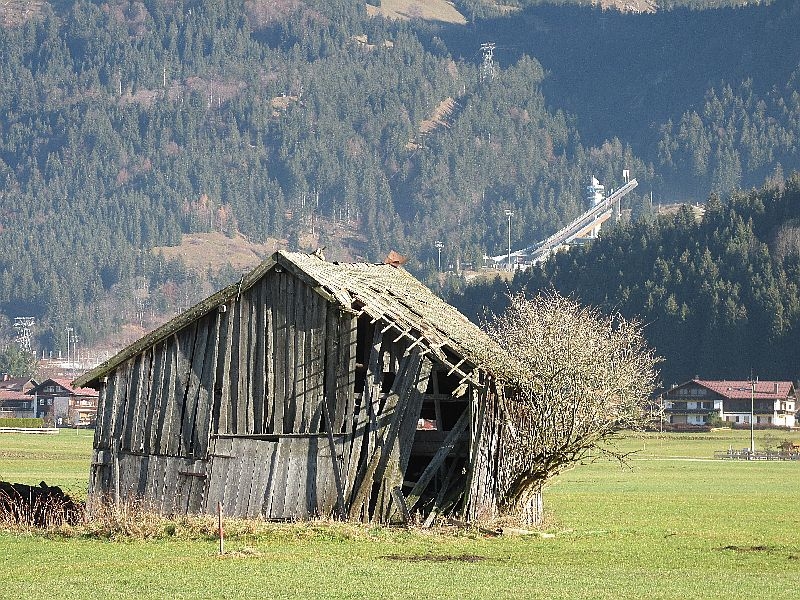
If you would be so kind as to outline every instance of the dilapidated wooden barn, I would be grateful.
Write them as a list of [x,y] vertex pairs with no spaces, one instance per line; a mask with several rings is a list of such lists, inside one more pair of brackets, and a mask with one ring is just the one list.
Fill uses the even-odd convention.
[[383,264],[335,264],[304,253],[278,252],[238,283],[215,294],[77,379],[75,385],[96,388],[100,394],[89,491],[92,498],[141,499],[164,514],[212,513],[221,501],[225,514],[272,519],[300,519],[326,515],[386,522],[405,515],[404,506],[425,514],[455,514],[470,521],[494,515],[498,506],[502,395],[515,378],[514,367],[502,350],[482,331],[401,268]]

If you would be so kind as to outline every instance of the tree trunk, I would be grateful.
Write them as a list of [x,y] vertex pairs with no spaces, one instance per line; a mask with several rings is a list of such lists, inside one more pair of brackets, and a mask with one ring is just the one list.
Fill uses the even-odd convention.
[[516,511],[521,522],[526,525],[539,526],[543,523],[544,518],[543,499],[543,494],[542,487],[531,487],[524,492],[519,498],[516,504]]

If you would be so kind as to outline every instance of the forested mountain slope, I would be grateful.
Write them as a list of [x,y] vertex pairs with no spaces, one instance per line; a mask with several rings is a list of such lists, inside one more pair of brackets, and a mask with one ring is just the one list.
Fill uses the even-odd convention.
[[[0,239],[0,299],[5,316],[32,315],[38,319],[41,346],[65,348],[65,326],[74,326],[83,342],[91,342],[150,307],[156,313],[181,307],[174,296],[197,298],[209,286],[204,273],[188,272],[179,261],[164,261],[148,248],[179,243],[183,234],[216,230],[253,239],[285,238],[292,247],[312,228],[338,223],[359,231],[364,259],[380,260],[391,247],[412,256],[412,269],[432,261],[435,239],[444,240],[446,260],[477,263],[487,249],[500,250],[505,239],[503,208],[514,207],[519,231],[534,236],[550,231],[582,209],[582,189],[588,173],[597,173],[613,184],[625,165],[645,174],[645,167],[619,142],[586,149],[563,113],[547,109],[539,87],[544,73],[536,60],[525,57],[482,83],[475,64],[454,60],[423,25],[367,18],[359,2],[200,2],[196,1],[43,3],[40,15],[0,32],[0,107],[5,115],[0,132],[0,205],[4,214]],[[420,127],[446,99],[453,104],[445,123],[432,130]],[[322,238],[322,243],[335,247],[337,240]]]
[[686,207],[675,215],[628,223],[614,228],[590,245],[560,253],[539,267],[517,274],[510,286],[498,280],[471,285],[452,301],[475,319],[485,310],[502,312],[507,293],[524,289],[530,293],[551,288],[612,312],[643,320],[648,341],[665,360],[661,369],[665,385],[695,377],[741,379],[752,373],[763,378],[796,379],[800,373],[800,346],[796,343],[800,329],[800,174],[786,181],[746,194],[738,194],[725,203],[713,196],[700,220]]
[[[4,12],[0,32],[0,257],[0,310],[4,318],[35,316],[37,349],[66,349],[66,327],[72,327],[83,344],[94,344],[133,320],[148,328],[239,274],[235,268],[191,269],[171,251],[167,258],[151,249],[179,244],[185,236],[215,232],[266,247],[326,245],[328,258],[355,257],[378,262],[391,248],[410,256],[409,269],[433,282],[439,241],[444,266],[479,266],[484,255],[503,253],[507,242],[506,208],[513,210],[512,245],[530,245],[585,210],[584,187],[593,174],[608,187],[618,187],[627,168],[641,185],[626,201],[634,216],[646,214],[651,190],[659,201],[670,189],[702,201],[712,188],[723,192],[773,175],[779,162],[787,173],[796,167],[800,104],[797,100],[796,6],[783,0],[765,6],[706,11],[671,10],[653,15],[623,14],[586,7],[536,5],[506,14],[472,12],[458,2],[469,23],[371,18],[361,0],[144,0],[62,0],[27,4],[23,14]],[[482,75],[479,45],[491,36],[499,43],[494,77]],[[753,23],[752,42],[740,35],[745,22]],[[731,54],[726,34],[743,46]]]
[[[635,153],[654,166],[658,179],[654,194],[665,201],[705,198],[710,191],[726,194],[736,188],[759,186],[779,161],[787,171],[797,168],[800,161],[797,148],[800,137],[800,36],[795,35],[800,18],[800,4],[792,0],[777,0],[771,3],[695,2],[670,3],[675,9],[646,13],[617,12],[573,3],[534,3],[512,14],[476,20],[471,27],[449,27],[441,34],[451,52],[464,57],[474,55],[480,42],[496,42],[495,58],[500,65],[512,64],[522,55],[535,56],[548,73],[542,87],[547,103],[574,115],[584,143],[599,144],[612,133],[631,145]],[[704,7],[722,7],[711,10],[690,10]]]

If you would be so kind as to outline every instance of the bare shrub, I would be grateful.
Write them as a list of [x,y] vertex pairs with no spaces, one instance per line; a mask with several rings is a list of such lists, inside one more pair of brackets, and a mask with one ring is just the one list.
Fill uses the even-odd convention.
[[647,346],[640,323],[619,316],[604,316],[596,308],[585,307],[550,290],[529,300],[523,293],[512,295],[510,308],[502,315],[493,317],[484,325],[487,332],[528,371],[520,392],[504,399],[503,426],[505,433],[503,468],[499,482],[503,502],[510,511],[519,513],[525,522],[537,522],[542,514],[541,490],[548,480],[596,450],[622,458],[607,442],[620,429],[640,429],[654,418],[647,401],[657,383],[656,356]]

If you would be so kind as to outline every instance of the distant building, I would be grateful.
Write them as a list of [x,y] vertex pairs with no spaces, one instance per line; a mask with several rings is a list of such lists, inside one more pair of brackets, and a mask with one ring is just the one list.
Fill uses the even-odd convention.
[[31,397],[26,393],[35,386],[36,382],[30,378],[13,378],[5,374],[0,375],[0,418],[27,418],[34,417],[35,408],[34,403]]
[[723,381],[694,379],[673,387],[662,396],[665,416],[669,423],[675,425],[703,425],[708,423],[716,416],[730,423],[750,423],[752,413],[753,425],[784,427],[795,427],[796,397],[794,385],[788,381]]
[[93,425],[96,415],[99,395],[96,390],[89,388],[73,387],[69,380],[49,378],[34,386],[27,392],[28,398],[33,400],[34,406],[34,414],[29,416],[42,418],[47,423],[57,426]]
[[605,199],[605,186],[601,184],[595,177],[591,177],[591,184],[586,187],[586,200],[590,207],[597,205]]

